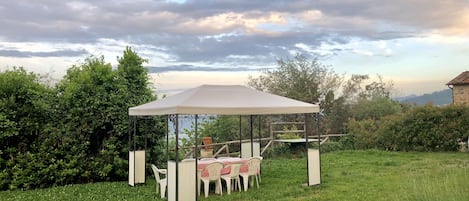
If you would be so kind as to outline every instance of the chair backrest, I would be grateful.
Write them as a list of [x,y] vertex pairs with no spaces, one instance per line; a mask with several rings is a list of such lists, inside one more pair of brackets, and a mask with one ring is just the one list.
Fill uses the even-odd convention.
[[157,185],[160,181],[161,180],[159,175],[160,171],[159,170],[156,166],[157,165],[151,164],[151,165],[155,178]]
[[253,158],[248,159],[247,163],[248,167],[248,173],[251,174],[257,174],[260,170],[260,165],[261,161],[260,158],[256,157],[251,157]]
[[187,158],[189,159],[184,159],[180,162],[191,162],[196,160],[193,158]]
[[217,160],[214,158],[200,158],[201,161],[206,161],[213,160]]
[[223,163],[219,162],[213,162],[206,166],[203,171],[207,171],[208,173],[208,179],[211,180],[216,180],[220,178],[221,174],[221,170],[223,169],[224,165]]
[[229,176],[232,177],[238,176],[240,171],[240,168],[242,164],[238,163],[231,163],[233,164],[229,164],[225,166],[225,168],[228,167],[230,167],[230,172]]

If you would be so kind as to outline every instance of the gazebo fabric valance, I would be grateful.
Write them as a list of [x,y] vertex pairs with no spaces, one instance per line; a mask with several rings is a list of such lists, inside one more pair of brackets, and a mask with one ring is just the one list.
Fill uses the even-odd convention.
[[144,104],[135,107],[129,108],[129,116],[136,116],[164,115],[171,114],[205,114],[228,115],[252,115],[275,114],[288,114],[315,113],[319,112],[319,106],[317,105],[304,102],[252,89],[244,86],[236,85],[203,85],[201,86],[187,90],[178,94]]

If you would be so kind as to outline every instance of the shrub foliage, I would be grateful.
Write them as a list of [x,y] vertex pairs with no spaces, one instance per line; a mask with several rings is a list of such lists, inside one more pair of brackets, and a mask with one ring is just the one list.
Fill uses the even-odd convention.
[[101,57],[89,57],[82,64],[71,67],[64,78],[54,87],[49,87],[41,82],[35,74],[25,72],[22,68],[16,68],[0,73],[0,147],[0,189],[26,189],[76,183],[121,180],[127,177],[128,134],[129,126],[128,108],[154,99],[145,68],[141,65],[146,61],[129,48],[125,48],[123,57],[118,58],[119,65],[116,70]]
[[414,108],[405,112],[387,116],[378,120],[374,119],[354,120],[349,121],[349,129],[353,136],[354,147],[358,149],[363,149],[372,148],[396,151],[457,151],[462,141],[467,141],[469,134],[469,106],[457,105],[453,105],[442,107],[437,107],[429,105]]
[[469,134],[469,106],[454,105],[443,107],[436,107],[428,105],[416,108],[400,115],[390,116],[383,120],[378,131],[378,140],[380,148],[388,150],[407,151],[458,151],[460,141],[467,141]]

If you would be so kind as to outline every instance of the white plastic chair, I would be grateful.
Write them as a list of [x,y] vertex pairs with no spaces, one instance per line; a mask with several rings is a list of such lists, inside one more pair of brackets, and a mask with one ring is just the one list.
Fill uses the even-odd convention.
[[[257,174],[259,181],[260,184],[262,182],[261,175],[261,169],[259,166],[258,176]],[[255,156],[252,158],[259,158],[260,162],[261,160],[260,164],[261,166],[263,158],[262,156]]]
[[248,182],[250,177],[254,177],[254,179],[252,181],[255,179],[257,184],[258,189],[259,187],[259,181],[260,165],[261,161],[260,158],[256,157],[253,157],[249,159],[248,160],[246,163],[248,166],[248,171],[246,172],[241,172],[240,175],[243,179],[244,190],[247,191],[248,187]]
[[[160,197],[163,198],[165,197],[165,194],[167,186],[167,179],[165,178],[161,179],[160,176],[160,174],[166,175],[166,169],[158,169],[155,164],[151,164],[152,169],[155,177],[156,185],[156,193],[158,194],[160,190]],[[161,188],[158,188],[159,187]]]
[[[221,170],[223,169],[224,165],[223,163],[219,162],[214,162],[209,164],[204,168],[203,169],[198,171],[198,173],[199,181],[203,181],[204,185],[205,198],[206,197],[208,197],[209,187],[209,183],[211,182],[215,182],[216,184],[216,188],[215,192],[217,193],[219,192],[221,196],[222,194],[221,175]],[[204,172],[206,171],[208,172],[208,176],[203,176],[202,173]],[[200,188],[198,193],[200,194]],[[198,185],[200,186],[200,182]]]
[[192,162],[196,160],[193,158],[186,158],[188,159],[184,159],[180,162]]
[[[231,184],[232,180],[236,185],[237,182],[238,189],[241,190],[241,186],[239,177],[239,173],[241,165],[241,164],[234,163],[232,164],[226,165],[224,168],[230,167],[230,173],[225,175],[221,175],[221,177],[226,183],[227,187],[227,191],[228,195],[230,194],[231,190]],[[233,186],[233,190],[234,188],[236,186]]]
[[206,161],[213,160],[217,160],[214,158],[200,158],[201,161],[205,161],[208,160]]

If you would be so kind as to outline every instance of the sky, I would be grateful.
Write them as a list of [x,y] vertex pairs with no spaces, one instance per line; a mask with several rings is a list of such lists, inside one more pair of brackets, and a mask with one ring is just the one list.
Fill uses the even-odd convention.
[[129,46],[149,62],[144,65],[149,69],[151,79],[159,93],[168,93],[205,84],[247,84],[249,76],[258,77],[262,69],[276,69],[278,59],[288,59],[297,54],[302,54],[311,59],[316,58],[339,74],[347,76],[354,74],[381,75],[385,81],[394,83],[395,96],[429,93],[447,88],[446,83],[462,72],[469,70],[469,0],[430,1],[426,0],[295,0],[244,1],[240,0],[74,0],[19,0],[11,1],[1,0],[0,5],[0,72],[18,65],[32,72],[49,75],[54,80],[60,80],[70,66],[81,64],[89,55],[103,55],[106,61],[115,66],[125,47]]

